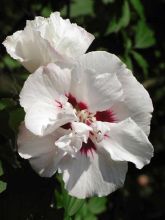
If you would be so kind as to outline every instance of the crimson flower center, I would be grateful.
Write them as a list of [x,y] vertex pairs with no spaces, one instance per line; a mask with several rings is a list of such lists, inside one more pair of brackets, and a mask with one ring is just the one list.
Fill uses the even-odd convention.
[[[114,114],[112,110],[109,109],[105,111],[101,111],[95,112],[93,113],[88,110],[88,107],[86,103],[80,101],[79,103],[74,96],[70,94],[66,97],[68,97],[68,102],[72,105],[75,110],[75,112],[80,122],[87,124],[89,127],[93,122],[97,121],[108,122],[112,122],[110,123],[116,122],[116,119]],[[89,151],[91,153],[96,150],[96,147],[94,143],[92,141],[90,137],[94,135],[91,131],[87,142],[88,143],[84,143],[84,141],[80,150],[81,153],[87,155]],[[71,128],[71,127],[70,123],[69,123],[61,127],[67,129]]]

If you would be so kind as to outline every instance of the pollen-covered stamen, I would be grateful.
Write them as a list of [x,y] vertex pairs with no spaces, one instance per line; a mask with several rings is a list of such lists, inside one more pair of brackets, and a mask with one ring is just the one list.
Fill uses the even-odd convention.
[[92,131],[94,132],[90,133],[90,137],[94,140],[99,143],[100,142],[104,139],[104,134],[103,136],[102,131],[98,130],[100,131]]
[[79,121],[84,123],[88,125],[92,124],[91,123],[96,121],[96,118],[95,118],[93,113],[91,113],[86,109],[78,111],[77,112],[77,116],[79,119]]
[[75,97],[71,94],[67,95],[66,95],[68,99],[68,102],[72,105],[75,110],[75,113],[79,120],[79,122],[85,123],[86,124],[90,126],[91,124],[92,123],[96,121],[96,118],[94,113],[89,112],[88,107],[85,103],[81,101],[77,101]]
[[90,138],[95,141],[99,143],[100,142],[104,139],[108,137],[109,137],[110,128],[103,123],[101,122],[96,122],[96,123],[92,125],[93,130],[94,131],[90,132]]

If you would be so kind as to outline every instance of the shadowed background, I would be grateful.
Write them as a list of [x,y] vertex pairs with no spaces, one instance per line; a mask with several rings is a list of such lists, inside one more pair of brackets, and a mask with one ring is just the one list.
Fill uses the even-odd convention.
[[[88,50],[104,50],[117,55],[133,70],[134,74],[150,93],[153,101],[155,110],[153,116],[150,139],[155,149],[155,155],[150,164],[141,170],[138,170],[130,163],[125,185],[122,189],[117,191],[105,198],[94,198],[86,201],[81,205],[76,215],[65,219],[84,220],[152,220],[165,220],[165,127],[164,123],[165,113],[165,105],[164,101],[165,97],[165,33],[164,29],[165,25],[165,0],[71,0],[44,0],[40,1],[32,0],[1,0],[0,9],[0,43],[9,35],[16,31],[24,28],[27,19],[33,19],[38,15],[48,17],[52,11],[60,11],[63,18],[68,17],[91,33],[95,35],[96,39]],[[60,183],[53,177],[49,179],[45,178],[40,178],[31,168],[27,161],[22,160],[16,153],[16,137],[19,124],[24,119],[24,112],[20,107],[18,102],[19,92],[23,84],[29,73],[16,61],[10,58],[7,54],[4,47],[0,44],[0,166],[0,220],[53,220],[55,219],[62,220],[64,211],[61,207],[60,200],[66,200],[67,196],[61,197],[57,192],[61,190]],[[59,209],[54,208],[57,203]]]

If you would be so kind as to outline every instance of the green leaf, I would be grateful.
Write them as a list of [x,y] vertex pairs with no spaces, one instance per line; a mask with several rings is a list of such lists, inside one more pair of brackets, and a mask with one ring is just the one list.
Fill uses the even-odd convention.
[[[4,191],[5,189],[6,191],[7,184],[4,182],[0,180],[0,193]],[[4,175],[3,174],[3,170],[2,165],[0,160],[0,176]]]
[[86,201],[82,199],[78,199],[69,195],[68,193],[64,188],[64,184],[61,180],[61,176],[59,175],[58,174],[57,178],[60,183],[61,183],[62,195],[62,200],[63,204],[62,204],[65,210],[65,216],[72,216],[76,214],[81,208],[85,202]]
[[67,216],[63,218],[65,219],[63,220],[71,220],[73,219],[69,216]]
[[105,4],[114,3],[116,1],[114,0],[103,0],[104,5]]
[[55,195],[56,207],[58,208],[62,208],[63,206],[63,199],[62,195],[59,191],[55,190],[55,194],[53,195]]
[[6,190],[7,184],[4,182],[0,181],[0,193]]
[[135,10],[140,17],[141,19],[145,19],[144,10],[143,4],[142,4],[141,0],[129,0]]
[[89,0],[75,0],[71,5],[71,17],[75,17],[84,15],[88,15],[92,16],[93,14],[93,1]]
[[0,102],[0,111],[4,109],[5,109],[6,106],[5,103],[4,104],[1,100]]
[[91,214],[92,215],[88,215],[85,219],[86,220],[97,220],[97,217]]
[[116,33],[118,30],[118,25],[116,17],[112,17],[107,29],[106,34]]
[[69,196],[68,197],[67,207],[65,207],[67,215],[70,216],[71,216],[75,215],[78,211],[83,205],[85,201],[86,200],[79,199]]
[[130,9],[128,1],[124,1],[124,3],[122,7],[122,15],[119,21],[118,27],[119,25],[120,29],[126,27],[127,27],[128,23],[129,25],[130,19]]
[[115,18],[117,17],[115,16],[112,17],[107,29],[106,34],[115,33],[116,33],[123,28],[127,27],[130,21],[130,8],[128,2],[129,1],[124,1],[124,3],[122,7],[122,10],[121,15],[119,19]]
[[137,27],[136,27],[135,44],[135,48],[137,48],[141,49],[150,47],[154,45],[156,40],[155,41],[154,33],[147,25],[144,21],[139,21]]
[[91,212],[95,214],[99,214],[105,211],[106,209],[106,205],[107,199],[104,197],[98,198],[100,197],[94,197],[90,199],[88,205],[89,208]]
[[84,218],[85,218],[91,213],[88,207],[88,205],[86,201],[85,202],[78,212],[78,215],[82,216],[84,220]]
[[133,66],[132,61],[129,55],[128,55],[123,58],[123,59],[129,69],[133,70]]
[[0,175],[1,177],[4,173],[3,172],[2,164],[0,160]]
[[20,67],[22,65],[20,63],[11,58],[7,55],[3,58],[4,65],[5,64],[8,68],[13,69]]
[[13,99],[8,98],[4,98],[0,100],[0,111],[4,110],[5,109],[16,105],[16,104],[13,100]]
[[24,116],[25,114],[22,108],[17,108],[12,111],[10,111],[9,118],[9,125],[12,130],[16,132],[18,131],[18,128],[20,124],[24,119]]
[[147,62],[141,54],[137,52],[133,51],[131,52],[133,56],[133,57],[137,63],[142,69],[144,72],[145,77],[147,77],[148,73],[148,63]]
[[11,137],[13,137],[14,133],[11,129],[8,122],[9,122],[9,114],[7,110],[5,109],[1,111],[0,114],[0,124],[1,122],[0,131],[0,135],[1,135],[6,138],[9,139]]
[[74,219],[75,220],[83,220],[83,216],[82,218],[81,214],[77,214]]
[[49,6],[45,7],[44,7],[41,12],[41,15],[44,17],[49,17],[52,11],[51,7]]
[[120,33],[122,33],[123,37],[125,52],[124,50],[125,56],[127,56],[129,54],[132,49],[132,41],[131,40],[125,31],[124,30]]
[[11,76],[7,74],[1,72],[0,75],[0,93],[2,97],[12,97],[18,93],[17,89],[17,85],[15,81],[16,80],[13,80]]

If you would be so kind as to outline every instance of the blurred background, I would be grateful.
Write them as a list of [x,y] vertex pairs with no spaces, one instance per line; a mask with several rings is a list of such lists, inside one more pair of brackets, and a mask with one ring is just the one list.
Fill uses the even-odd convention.
[[[88,30],[90,33],[94,34],[96,38],[89,50],[104,50],[117,55],[123,60],[149,92],[152,98],[155,110],[152,121],[150,139],[155,149],[155,155],[150,164],[141,170],[137,170],[132,164],[129,164],[129,169],[124,187],[105,198],[94,198],[81,202],[73,199],[69,209],[73,212],[65,219],[84,220],[161,220],[165,220],[165,126],[164,122],[165,116],[165,26],[165,0],[53,0],[0,0],[0,43],[9,35],[16,31],[24,28],[27,19],[33,19],[38,15],[48,17],[52,11],[60,11],[64,18],[68,17],[74,22]],[[19,123],[24,119],[24,111],[20,108],[18,100],[19,92],[29,73],[16,61],[10,58],[2,44],[0,46],[0,220],[52,220],[56,219],[60,220],[64,219],[63,213],[66,208],[62,201],[69,201],[66,193],[60,194],[61,187],[60,182],[53,177],[49,179],[39,177],[31,168],[27,161],[22,160],[17,154],[16,149],[16,140]]]

